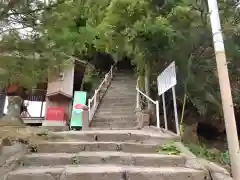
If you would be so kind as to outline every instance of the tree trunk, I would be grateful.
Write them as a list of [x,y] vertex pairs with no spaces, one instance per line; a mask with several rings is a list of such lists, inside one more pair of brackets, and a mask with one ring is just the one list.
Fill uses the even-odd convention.
[[183,131],[184,131],[183,134],[182,138],[183,142],[188,143],[195,143],[195,144],[199,143],[197,132],[197,127],[198,123],[196,123],[198,122],[194,123],[190,125],[188,125],[184,124]]
[[22,98],[18,96],[9,96],[8,99],[8,109],[7,107],[8,111],[7,114],[2,119],[2,123],[4,120],[4,123],[11,125],[11,124],[18,125],[22,124],[22,120],[20,116],[20,110],[22,102]]
[[[151,97],[150,81],[150,75],[151,73],[150,64],[148,61],[145,65],[145,84],[144,82],[145,86],[145,91],[147,96],[150,97]],[[148,99],[147,102],[147,110],[149,110],[149,111],[153,109],[153,106],[152,101],[151,103]]]

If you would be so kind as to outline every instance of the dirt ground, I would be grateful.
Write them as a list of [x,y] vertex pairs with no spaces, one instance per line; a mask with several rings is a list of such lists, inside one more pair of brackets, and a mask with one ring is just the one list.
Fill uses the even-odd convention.
[[1,141],[3,146],[9,146],[14,142],[18,142],[26,144],[36,144],[43,141],[50,141],[56,139],[64,139],[64,137],[60,137],[55,135],[46,129],[42,127],[33,127],[17,124],[6,123],[0,122],[0,141]]

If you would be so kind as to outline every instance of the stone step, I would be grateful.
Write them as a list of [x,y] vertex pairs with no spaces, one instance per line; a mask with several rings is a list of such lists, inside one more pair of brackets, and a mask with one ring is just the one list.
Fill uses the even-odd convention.
[[114,80],[112,83],[112,87],[117,87],[115,86],[123,85],[131,87],[136,88],[136,82],[132,80],[128,79],[121,79],[117,80]]
[[96,122],[97,123],[131,123],[136,122],[137,118],[136,117],[134,118],[123,118],[125,119],[121,118],[108,118],[110,119],[106,118],[101,118],[101,116],[97,116],[93,119],[92,123]]
[[136,123],[136,119],[116,119],[118,118],[112,119],[104,119],[98,118],[100,119],[92,119],[94,120],[90,123],[95,124],[116,124],[114,125],[118,124],[121,124],[132,125]]
[[98,118],[102,120],[106,119],[108,120],[110,119],[115,120],[113,119],[122,120],[127,120],[131,119],[129,120],[133,119],[136,120],[137,118],[137,117],[134,112],[130,113],[118,112],[118,113],[114,111],[108,113],[106,112],[98,111],[96,114],[96,119],[99,119],[97,118],[98,116],[103,117],[107,117],[105,118]]
[[9,173],[5,178],[5,180],[205,180],[206,178],[204,171],[191,169],[182,167],[161,167],[157,168],[149,167],[134,166],[112,165],[106,165],[100,164],[92,165],[88,165],[82,164],[84,165],[59,166],[50,167],[31,167],[19,169],[15,171]]
[[177,155],[150,154],[136,154],[120,152],[82,152],[74,154],[64,153],[55,153],[49,154],[45,153],[41,154],[33,154],[27,155],[20,161],[22,165],[27,166],[48,166],[65,165],[82,164],[80,165],[87,164],[110,164],[127,165],[146,166],[159,167],[163,167],[170,166],[168,167],[184,166],[186,160],[183,156]]
[[[63,142],[45,142],[39,143],[37,147],[36,146],[36,151],[39,153],[76,153],[84,151],[89,151],[93,152],[102,151],[119,151],[123,152],[140,153],[156,153],[158,148],[159,148],[159,144],[143,144],[131,142],[99,142],[73,141]],[[164,143],[169,142],[166,140],[161,142]]]
[[136,83],[131,81],[125,80],[121,80],[123,81],[112,82],[111,86],[109,87],[113,88],[120,87],[120,86],[132,88],[130,89],[136,89]]
[[79,141],[86,141],[90,142],[94,141],[111,142],[124,142],[128,141],[145,143],[150,142],[158,143],[162,144],[163,141],[172,140],[180,140],[180,138],[171,135],[163,132],[160,130],[156,132],[147,132],[140,130],[101,130],[97,129],[99,130],[83,131],[71,131],[55,132],[54,135],[66,137],[71,139],[75,139]]
[[[135,113],[136,108],[132,108],[124,106],[120,107],[118,109],[110,108],[102,108],[101,106],[101,111],[104,112],[113,112],[111,111],[120,112],[131,112]],[[103,104],[102,106],[104,107]]]
[[117,82],[121,80],[126,80],[136,83],[136,78],[134,77],[129,76],[131,77],[128,76],[125,76],[117,75],[119,76],[114,76],[116,77],[112,80],[115,82]]
[[122,109],[116,109],[110,108],[112,109],[108,108],[109,109],[105,108],[101,108],[101,111],[96,112],[99,114],[103,114],[107,115],[112,114],[119,114],[132,115],[136,115],[135,109],[131,108],[133,109],[128,108],[124,109],[120,108]]
[[114,128],[128,128],[132,127],[132,128],[136,127],[137,123],[135,122],[118,122],[120,123],[116,122],[107,121],[105,122],[100,122],[94,121],[96,122],[91,123],[90,127],[94,127],[105,128],[113,129]]
[[135,96],[130,98],[126,97],[121,97],[121,98],[117,96],[117,95],[116,93],[115,97],[111,97],[105,96],[103,100],[105,102],[109,102],[110,103],[114,102],[117,103],[121,102],[128,103],[132,103],[132,102],[136,103],[136,97]]
[[136,108],[136,103],[128,103],[128,104],[123,102],[121,103],[117,102],[119,103],[113,103],[115,102],[111,103],[105,103],[105,101],[103,101],[102,104],[100,104],[99,108],[107,109],[112,108],[112,110],[118,109],[122,109],[122,107],[125,107],[129,109],[135,110]]
[[136,102],[132,102],[134,101],[130,102],[126,103],[127,102],[116,102],[112,101],[112,103],[107,102],[104,100],[103,100],[100,105],[99,108],[112,108],[110,107],[114,108],[118,108],[120,109],[122,107],[126,107],[134,109],[136,106]]
[[110,89],[109,87],[109,91],[115,93],[113,92],[123,93],[127,93],[125,94],[129,93],[127,94],[132,95],[135,93],[136,96],[136,90],[135,86],[130,86],[123,84],[119,84],[117,85],[112,85]]
[[107,95],[105,96],[107,97],[111,97],[109,96],[115,97],[113,96],[117,97],[115,96],[120,97],[132,97],[130,98],[135,97],[136,97],[136,92],[135,91],[133,92],[118,92],[120,91],[116,89],[115,91],[115,89],[110,91],[109,91]]
[[135,122],[137,120],[137,116],[134,114],[115,114],[114,111],[111,115],[109,114],[104,114],[106,115],[100,114],[96,114],[94,117],[92,122],[111,122],[120,123]]

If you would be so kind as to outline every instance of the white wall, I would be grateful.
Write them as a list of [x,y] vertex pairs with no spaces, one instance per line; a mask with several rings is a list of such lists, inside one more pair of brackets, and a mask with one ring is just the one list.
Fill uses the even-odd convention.
[[[32,117],[40,117],[41,106],[41,102],[39,101],[28,101],[29,103],[28,109],[29,113],[31,116]],[[8,101],[8,97],[6,97],[6,99],[4,109],[4,114],[8,113],[7,112]],[[44,101],[43,106],[41,117],[44,117],[45,116],[45,112],[46,102],[45,103]]]

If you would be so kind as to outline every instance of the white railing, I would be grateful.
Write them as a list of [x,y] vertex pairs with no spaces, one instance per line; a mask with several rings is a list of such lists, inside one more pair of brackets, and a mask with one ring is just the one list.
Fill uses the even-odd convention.
[[113,77],[113,69],[115,65],[112,65],[110,71],[106,74],[105,75],[105,76],[103,80],[99,86],[95,91],[94,94],[91,99],[88,99],[88,105],[89,119],[89,123],[91,122],[96,111],[99,103],[101,99],[102,98],[100,93],[103,88],[103,87],[107,87],[104,85],[109,85]]
[[157,127],[160,128],[160,124],[159,109],[159,101],[157,100],[155,101],[149,97],[140,90],[138,86],[138,82],[137,84],[136,89],[137,90],[136,109],[140,109],[141,108],[140,105],[141,97],[140,97],[141,95],[145,97],[145,98],[156,106],[156,113],[157,123]]
[[[137,83],[136,89],[137,91],[136,108],[137,109],[143,110],[144,108],[141,107],[141,103],[146,103],[150,102],[154,104],[156,107],[156,112],[157,124],[157,128],[160,128],[160,122],[159,105],[159,101],[157,100],[155,101],[149,97],[139,89],[138,85],[138,81]],[[174,114],[175,118],[176,132],[177,135],[180,135],[179,123],[178,122],[177,108],[176,101],[175,88],[173,87],[172,89],[174,105]],[[168,131],[167,115],[166,114],[165,98],[164,93],[160,96],[162,96],[163,109],[164,115],[164,129]],[[147,102],[144,102],[141,97],[142,95],[145,99],[146,97]]]

